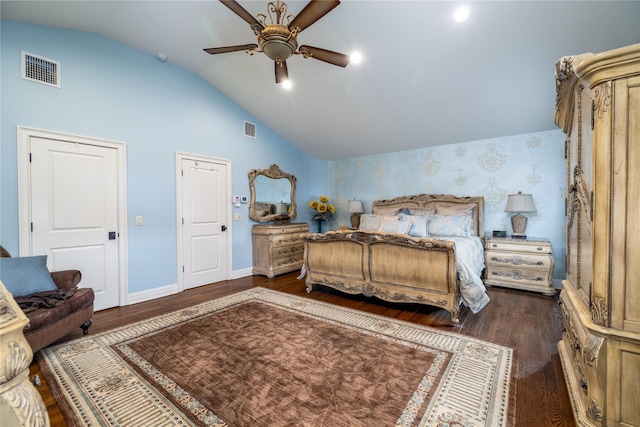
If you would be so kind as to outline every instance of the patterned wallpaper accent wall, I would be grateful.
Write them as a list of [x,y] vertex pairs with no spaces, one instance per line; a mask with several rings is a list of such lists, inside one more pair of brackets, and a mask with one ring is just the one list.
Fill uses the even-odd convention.
[[566,183],[564,149],[564,135],[561,130],[548,131],[385,154],[328,162],[329,194],[336,206],[336,214],[331,225],[334,229],[342,225],[350,225],[350,215],[347,211],[347,200],[356,198],[363,201],[365,212],[370,213],[373,200],[426,193],[439,194],[453,194],[459,196],[483,196],[485,201],[485,233],[490,233],[494,230],[506,230],[509,236],[512,232],[510,218],[512,214],[504,212],[508,195],[520,192],[532,194],[537,213],[525,214],[529,218],[526,232],[528,236],[549,238],[552,243],[555,262],[554,277],[559,280],[565,276],[565,233],[564,198]]

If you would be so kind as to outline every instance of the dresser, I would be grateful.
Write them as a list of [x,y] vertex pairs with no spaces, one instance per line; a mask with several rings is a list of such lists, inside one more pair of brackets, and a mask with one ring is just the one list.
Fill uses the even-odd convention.
[[566,184],[566,276],[560,298],[564,331],[558,346],[564,374],[577,426],[640,426],[640,44],[601,53],[563,57],[556,64],[556,102],[555,123],[565,131]]
[[272,278],[278,275],[302,269],[303,262],[304,248],[303,235],[309,233],[309,226],[305,223],[289,223],[291,224],[271,225],[254,225],[252,230],[253,246],[253,274],[258,275],[262,275]]
[[552,285],[552,278],[554,262],[550,240],[543,238],[529,238],[525,239],[506,237],[487,237],[485,241],[485,284],[491,286],[497,286],[537,292],[547,295],[553,295],[557,292]]

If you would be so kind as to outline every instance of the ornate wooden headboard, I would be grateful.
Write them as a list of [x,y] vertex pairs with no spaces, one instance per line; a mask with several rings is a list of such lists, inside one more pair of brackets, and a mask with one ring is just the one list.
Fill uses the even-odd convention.
[[402,208],[419,207],[436,208],[437,204],[441,203],[446,204],[458,204],[462,205],[469,204],[474,204],[474,208],[472,214],[473,218],[474,230],[479,237],[484,238],[483,210],[484,206],[484,198],[479,196],[475,197],[460,197],[452,195],[436,194],[419,194],[421,195],[403,196],[388,200],[375,200],[372,204],[372,213],[376,213],[379,208],[391,208],[395,207]]

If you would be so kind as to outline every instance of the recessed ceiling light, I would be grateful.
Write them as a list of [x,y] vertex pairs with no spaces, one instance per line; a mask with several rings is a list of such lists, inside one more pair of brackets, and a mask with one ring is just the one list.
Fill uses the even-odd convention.
[[466,6],[459,6],[454,12],[454,16],[453,14],[454,21],[460,23],[465,21],[468,19],[470,12],[468,7]]
[[362,56],[360,52],[353,52],[350,56],[350,63],[357,64],[361,63],[362,59]]
[[290,80],[284,80],[282,83],[283,87],[288,90],[292,88],[292,84]]

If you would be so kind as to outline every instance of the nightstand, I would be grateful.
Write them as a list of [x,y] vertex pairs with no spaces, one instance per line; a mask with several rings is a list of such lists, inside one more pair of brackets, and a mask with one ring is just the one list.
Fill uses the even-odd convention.
[[552,276],[554,263],[551,244],[549,240],[544,238],[531,238],[523,239],[507,237],[487,237],[485,243],[485,284],[489,286],[497,286],[539,292],[545,295],[555,295],[556,291],[552,284]]

